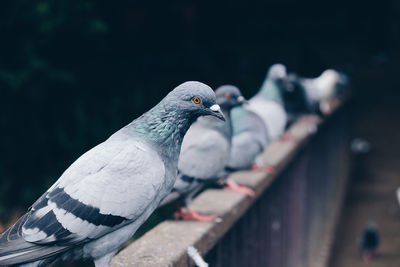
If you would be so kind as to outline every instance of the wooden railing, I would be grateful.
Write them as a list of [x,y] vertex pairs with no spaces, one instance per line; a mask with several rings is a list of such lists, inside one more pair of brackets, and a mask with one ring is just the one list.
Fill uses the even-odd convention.
[[124,249],[113,259],[112,266],[194,266],[193,261],[187,256],[187,247],[194,246],[211,266],[225,266],[318,267],[326,266],[347,182],[350,165],[347,118],[348,113],[344,104],[331,115],[322,120],[315,116],[302,117],[287,130],[295,141],[273,141],[263,153],[263,161],[276,169],[275,174],[267,174],[262,172],[244,171],[234,173],[230,176],[241,184],[248,185],[255,190],[256,195],[253,199],[245,195],[218,189],[209,189],[200,194],[190,206],[198,212],[217,215],[218,219],[211,222],[177,221],[168,220],[161,223]]

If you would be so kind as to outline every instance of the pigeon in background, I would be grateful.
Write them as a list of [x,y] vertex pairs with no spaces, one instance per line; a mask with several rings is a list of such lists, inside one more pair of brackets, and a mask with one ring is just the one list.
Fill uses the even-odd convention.
[[268,134],[266,126],[260,116],[248,109],[244,106],[242,107],[238,107],[232,110],[231,113],[233,128],[233,134],[231,148],[230,158],[226,168],[227,171],[232,172],[238,170],[250,169],[256,161],[257,156],[261,154],[266,146],[270,143],[271,139]]
[[371,151],[371,146],[369,142],[364,139],[360,138],[354,138],[351,143],[351,147],[350,147],[353,154],[358,155],[366,154]]
[[361,255],[362,258],[365,263],[369,263],[372,259],[375,252],[379,245],[379,236],[377,230],[376,224],[373,222],[369,222],[359,239],[358,243]]
[[397,199],[399,203],[400,206],[400,186],[398,189],[397,187],[396,193]]
[[318,111],[309,106],[304,88],[299,82],[298,76],[290,72],[283,81],[284,85],[283,84],[284,90],[282,90],[282,96],[285,110],[287,111],[288,121],[287,126],[291,124],[296,121],[303,116],[309,114],[314,114]]
[[339,98],[345,94],[346,89],[348,85],[348,79],[346,75],[336,71],[332,69],[327,69],[319,76],[315,78],[298,78],[300,84],[304,89],[304,90],[308,104],[310,110],[324,114],[329,114],[334,109],[335,105],[338,105]]
[[275,64],[270,67],[267,76],[258,93],[249,100],[249,103],[246,108],[255,113],[262,119],[268,131],[269,137],[273,140],[281,136],[285,128],[287,120],[287,115],[285,109],[282,95],[283,85],[284,85],[283,80],[287,75],[285,66],[281,64]]
[[175,88],[163,100],[150,110],[77,159],[45,193],[32,206],[15,224],[0,236],[0,265],[22,264],[26,266],[43,266],[56,260],[87,258],[93,259],[96,266],[109,266],[112,258],[126,241],[130,239],[137,229],[150,215],[160,202],[171,190],[176,180],[178,156],[183,138],[190,126],[199,116],[210,115],[222,120],[224,117],[216,103],[216,97],[211,88],[199,82],[186,82]]
[[274,172],[273,168],[269,166],[263,166],[260,164],[254,164],[258,155],[262,153],[264,149],[271,141],[280,137],[284,132],[287,121],[287,115],[284,108],[283,91],[285,90],[283,82],[287,75],[285,66],[281,64],[275,64],[270,67],[265,80],[258,93],[249,100],[249,104],[232,110],[232,121],[233,133],[231,153],[230,159],[226,167],[227,171],[232,171],[251,168],[255,170],[260,170],[269,173]]
[[199,214],[188,207],[193,198],[203,187],[206,181],[217,180],[225,176],[224,168],[229,158],[231,142],[231,137],[232,131],[230,119],[230,111],[233,107],[244,104],[244,98],[237,87],[229,85],[225,85],[220,87],[215,91],[218,103],[226,119],[226,123],[211,117],[203,117],[198,119],[190,128],[184,138],[178,164],[179,173],[172,192],[162,201],[161,205],[165,205],[182,197],[184,206],[179,209],[175,217],[185,220],[192,220],[207,221],[212,220],[215,216],[207,216]]

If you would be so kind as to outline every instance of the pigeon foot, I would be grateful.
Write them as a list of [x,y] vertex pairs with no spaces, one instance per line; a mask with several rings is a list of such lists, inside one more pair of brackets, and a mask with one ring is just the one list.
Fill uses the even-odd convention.
[[251,170],[254,171],[259,171],[264,172],[268,174],[272,174],[276,172],[275,168],[271,167],[273,166],[266,165],[262,165],[254,164],[251,166]]
[[370,263],[372,260],[372,253],[368,253],[368,254],[363,255],[363,262],[366,264]]
[[284,133],[281,137],[277,139],[278,141],[283,142],[288,142],[296,144],[297,142],[297,141],[292,135],[288,133]]
[[211,216],[199,214],[199,213],[191,209],[187,208],[185,210],[182,208],[180,208],[176,214],[175,212],[175,219],[179,220],[190,221],[202,221],[206,222],[214,220],[217,217],[215,216]]
[[372,253],[367,253],[362,256],[363,262],[366,264],[370,263],[372,260],[373,253],[371,252]]
[[251,196],[249,197],[253,197],[255,196],[255,192],[251,189],[249,187],[240,185],[238,184],[234,181],[230,179],[229,179],[225,182],[225,186],[224,188],[225,190],[229,190],[235,192],[241,193]]

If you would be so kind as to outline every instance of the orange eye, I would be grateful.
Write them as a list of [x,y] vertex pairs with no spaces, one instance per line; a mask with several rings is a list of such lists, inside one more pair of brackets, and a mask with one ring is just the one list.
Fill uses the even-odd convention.
[[225,93],[225,98],[229,99],[231,96],[231,94],[229,93]]
[[199,104],[201,101],[199,97],[195,97],[194,96],[193,101],[195,104]]

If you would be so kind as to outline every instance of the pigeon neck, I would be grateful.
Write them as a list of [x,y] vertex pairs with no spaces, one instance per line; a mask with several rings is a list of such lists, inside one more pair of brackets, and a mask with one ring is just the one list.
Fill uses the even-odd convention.
[[[231,114],[230,114],[232,109],[231,107],[227,108],[228,107],[221,106],[221,111],[223,114],[227,122],[228,121],[229,123],[230,119]],[[224,123],[223,121],[219,120],[220,121],[223,123]]]
[[278,85],[276,80],[275,79],[267,78],[264,82],[258,94],[259,95],[265,98],[275,101],[279,103],[283,103],[283,101],[279,86]]
[[144,138],[153,143],[160,149],[160,152],[169,158],[177,160],[183,138],[185,134],[194,120],[185,113],[181,112],[171,105],[161,103],[141,116],[131,124],[131,129],[134,133],[134,134]]
[[231,108],[225,108],[221,105],[221,110],[224,115],[225,119],[225,121],[223,121],[215,117],[211,116],[207,116],[199,118],[197,122],[198,123],[203,127],[216,130],[223,134],[225,136],[230,137],[232,134],[232,128],[230,116]]
[[227,109],[223,108],[221,110],[225,117],[225,122],[218,119],[220,123],[221,127],[223,127],[222,130],[227,137],[231,137],[232,135],[232,127],[231,116],[231,112],[232,108]]

